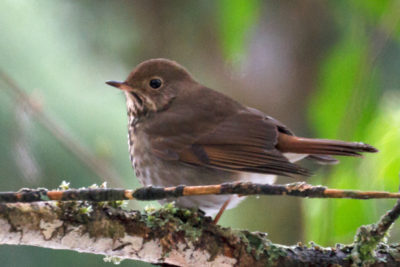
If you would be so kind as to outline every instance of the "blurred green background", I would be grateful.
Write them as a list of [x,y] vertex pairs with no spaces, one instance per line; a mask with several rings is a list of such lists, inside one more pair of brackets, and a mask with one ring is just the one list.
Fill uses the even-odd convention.
[[[0,190],[17,190],[22,187],[40,187],[55,188],[64,180],[70,181],[73,187],[81,187],[108,180],[110,186],[138,187],[128,157],[125,101],[121,93],[103,84],[108,79],[123,80],[134,66],[146,59],[161,57],[173,59],[186,66],[199,81],[226,94],[243,103],[261,110],[285,123],[299,135],[367,142],[380,149],[380,153],[367,156],[363,159],[342,159],[341,164],[331,167],[303,163],[317,173],[306,182],[346,189],[397,191],[399,186],[400,152],[400,1],[380,0],[321,1],[317,0],[295,1],[228,0],[178,1],[145,0],[141,1],[45,1],[2,0],[0,4]],[[266,232],[273,242],[287,244],[314,242],[326,246],[339,242],[350,243],[358,226],[374,222],[394,204],[394,200],[307,200],[284,197],[250,197],[236,209],[227,211],[222,218],[221,225]],[[0,246],[1,266],[107,266],[100,256],[28,247]],[[396,225],[392,230],[391,241],[400,241],[400,231]],[[121,266],[149,266],[135,261],[124,261]],[[8,84],[6,79],[13,79],[21,87],[19,91]],[[132,203],[131,208],[141,208],[148,203]],[[280,177],[281,183],[294,181]]]

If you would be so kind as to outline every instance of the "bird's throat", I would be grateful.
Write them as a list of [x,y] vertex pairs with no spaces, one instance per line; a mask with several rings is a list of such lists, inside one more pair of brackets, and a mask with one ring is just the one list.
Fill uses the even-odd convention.
[[131,124],[131,121],[136,121],[147,114],[147,109],[145,104],[143,100],[138,94],[131,92],[126,92],[126,99],[127,111],[129,119],[129,124]]

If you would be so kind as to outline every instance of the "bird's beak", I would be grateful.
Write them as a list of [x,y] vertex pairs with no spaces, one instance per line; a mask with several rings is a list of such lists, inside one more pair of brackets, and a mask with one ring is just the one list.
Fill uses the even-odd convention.
[[127,84],[124,82],[112,81],[108,81],[105,83],[109,85],[125,91],[127,91],[131,89],[131,87]]

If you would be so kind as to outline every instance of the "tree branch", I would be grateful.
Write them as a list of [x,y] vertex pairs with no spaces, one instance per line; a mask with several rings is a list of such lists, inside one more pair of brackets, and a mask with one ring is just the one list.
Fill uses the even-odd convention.
[[21,245],[29,245],[57,249],[65,249],[114,257],[139,260],[157,264],[167,264],[181,266],[263,266],[269,265],[280,266],[340,265],[349,266],[353,263],[363,263],[366,259],[371,266],[377,266],[383,262],[389,266],[396,266],[400,258],[400,244],[386,245],[378,240],[374,246],[368,247],[373,251],[372,258],[364,259],[363,255],[355,253],[360,250],[357,242],[355,246],[338,245],[334,248],[324,248],[314,245],[307,247],[299,243],[295,246],[286,246],[274,244],[266,238],[266,234],[234,230],[213,224],[211,218],[205,217],[197,211],[177,208],[170,203],[158,210],[148,210],[143,214],[137,211],[127,211],[101,203],[95,203],[71,201],[72,202],[52,202],[0,204],[0,244]]

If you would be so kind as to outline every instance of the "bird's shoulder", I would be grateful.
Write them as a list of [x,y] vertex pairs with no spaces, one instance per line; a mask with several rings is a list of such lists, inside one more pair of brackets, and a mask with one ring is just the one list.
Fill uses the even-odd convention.
[[202,134],[211,130],[224,120],[246,109],[246,107],[229,97],[219,92],[199,84],[200,85],[191,86],[190,90],[182,90],[176,98],[171,103],[168,108],[152,115],[143,125],[143,131],[149,134],[172,136],[170,135],[188,134],[190,133],[194,135],[198,134]]

